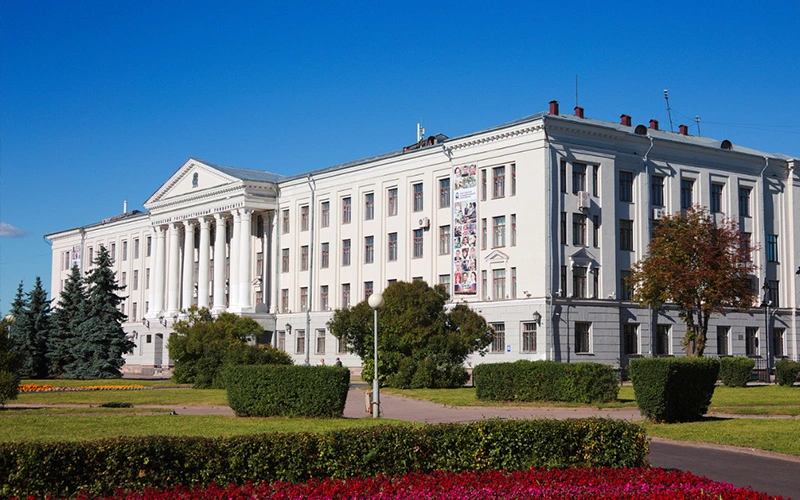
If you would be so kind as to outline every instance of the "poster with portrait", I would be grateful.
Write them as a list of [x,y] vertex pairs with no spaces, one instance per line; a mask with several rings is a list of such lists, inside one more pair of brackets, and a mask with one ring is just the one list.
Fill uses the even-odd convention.
[[70,252],[69,265],[70,269],[75,266],[79,266],[78,267],[80,271],[82,269],[81,262],[81,246],[77,245],[74,245]]
[[453,273],[454,295],[475,295],[477,291],[477,174],[476,164],[454,167],[453,174]]

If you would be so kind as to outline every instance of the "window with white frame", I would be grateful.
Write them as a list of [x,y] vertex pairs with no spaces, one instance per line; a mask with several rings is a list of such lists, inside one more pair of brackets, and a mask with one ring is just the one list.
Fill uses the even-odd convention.
[[573,246],[586,246],[586,215],[582,214],[573,213]]
[[284,248],[283,250],[282,248],[281,270],[282,273],[288,273],[289,271],[289,250],[288,248]]
[[350,300],[351,288],[349,283],[344,283],[346,284],[342,284],[342,289],[341,287],[342,295],[342,307],[349,307],[350,305]]
[[724,184],[718,183],[711,183],[710,212],[713,213],[721,213],[722,211]]
[[413,258],[419,258],[423,257],[423,229],[415,229],[413,232]]
[[388,216],[396,216],[398,213],[398,188],[389,188],[387,194],[387,198]]
[[493,184],[493,198],[501,198],[505,196],[505,167],[503,166],[492,168]]
[[372,281],[368,281],[364,282],[364,300],[368,300],[370,296],[374,293],[374,282]]
[[450,178],[439,179],[439,208],[446,208],[450,207],[451,192],[450,191]]
[[619,202],[633,202],[633,182],[634,176],[633,172],[629,171],[619,171]]
[[326,350],[326,329],[316,329],[316,345],[315,354],[325,354]]
[[656,326],[656,331],[655,354],[659,356],[665,356],[670,354],[670,340],[671,326],[667,324],[660,324]]
[[308,309],[308,301],[309,297],[308,292],[308,287],[301,287],[300,290],[301,311],[307,311]]
[[374,218],[375,203],[374,202],[374,193],[366,193],[364,200],[365,220],[373,220]]
[[717,356],[728,356],[730,353],[729,347],[730,343],[730,326],[717,326]]
[[301,247],[301,271],[307,271],[309,266],[309,248],[306,244]]
[[575,350],[576,354],[587,354],[591,352],[591,322],[576,322],[574,326],[575,338]]
[[367,265],[374,262],[374,236],[366,236],[364,242],[364,261]]
[[586,191],[586,172],[587,168],[586,164],[576,162],[572,164],[572,192],[576,194],[582,191]]
[[328,285],[320,285],[320,309],[324,311],[329,310],[329,289]]
[[282,289],[281,292],[281,311],[285,313],[289,311],[289,290],[287,289]]
[[309,227],[309,205],[305,205],[300,207],[301,217],[301,231],[308,231]]
[[680,195],[681,209],[685,210],[691,208],[694,203],[694,179],[682,179],[681,184]]
[[440,226],[439,231],[439,255],[446,255],[450,254],[451,240],[452,240],[451,236],[450,225],[446,225],[444,226]]
[[343,239],[342,242],[342,266],[349,266],[351,262],[351,239]]
[[342,224],[347,224],[351,223],[352,211],[352,202],[350,197],[343,197],[342,200]]
[[573,282],[573,297],[580,298],[587,298],[587,266],[577,266],[572,268]]
[[506,225],[505,216],[498,216],[492,218],[493,230],[493,248],[501,247],[505,247],[505,241]]
[[505,298],[506,278],[506,273],[505,269],[496,269],[492,271],[493,295],[494,300],[501,300]]
[[323,242],[321,245],[321,251],[320,268],[329,268],[330,260],[330,247],[329,242]]
[[505,353],[505,324],[502,322],[489,323],[489,325],[493,331],[493,338],[490,352],[495,353]]
[[295,354],[305,354],[305,330],[295,330],[296,336],[296,345]]
[[321,218],[320,224],[322,228],[330,226],[330,201],[322,201],[320,210]]
[[781,358],[785,357],[785,328],[773,328],[773,356],[777,358]]
[[396,232],[392,233],[389,233],[388,238],[388,247],[387,249],[388,261],[397,261],[398,257],[398,244],[397,233]]
[[282,211],[282,227],[281,229],[283,234],[288,234],[290,231],[290,226],[289,209],[285,209],[283,210]]
[[423,183],[416,183],[412,185],[413,197],[413,212],[421,212],[424,208],[423,187]]

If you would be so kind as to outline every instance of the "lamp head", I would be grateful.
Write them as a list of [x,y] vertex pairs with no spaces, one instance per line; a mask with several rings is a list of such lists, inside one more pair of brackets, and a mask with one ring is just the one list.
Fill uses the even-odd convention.
[[368,303],[371,308],[376,310],[380,308],[384,305],[384,300],[382,294],[378,293],[374,293],[368,298]]

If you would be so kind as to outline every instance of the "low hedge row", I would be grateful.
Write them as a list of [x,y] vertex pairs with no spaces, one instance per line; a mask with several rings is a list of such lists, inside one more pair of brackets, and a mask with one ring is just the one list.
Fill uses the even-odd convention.
[[746,387],[747,382],[751,380],[752,374],[755,364],[753,359],[746,357],[724,357],[720,359],[720,367],[719,376],[721,381],[725,386],[732,387]]
[[588,362],[582,363],[560,363],[552,361],[533,361],[522,360],[512,363],[481,364],[475,367],[473,373],[477,399],[500,401],[561,401],[583,403],[602,403],[616,400],[619,390],[619,379],[611,366]]
[[68,443],[4,443],[0,445],[0,477],[5,477],[0,490],[0,497],[53,496],[74,496],[81,490],[93,495],[109,495],[115,490],[141,491],[146,487],[164,488],[179,485],[244,484],[248,481],[303,481],[313,478],[340,478],[386,474],[398,475],[416,471],[520,470],[535,467],[636,467],[645,465],[648,445],[644,430],[636,424],[613,419],[572,419],[568,420],[490,420],[467,424],[446,424],[419,426],[402,425],[343,430],[319,434],[305,433],[274,433],[211,439],[154,436]]
[[798,375],[800,372],[800,362],[794,361],[785,358],[776,362],[775,366],[776,370],[776,381],[783,386],[792,386],[797,381]]
[[708,358],[642,358],[631,361],[628,370],[634,389],[637,405],[643,414],[650,419],[659,422],[681,422],[698,420],[707,412],[719,374],[720,364],[716,359]]
[[230,367],[224,375],[229,405],[238,416],[276,416],[338,418],[343,414],[350,382],[350,373],[347,368],[319,366],[311,367],[287,365],[238,365]]

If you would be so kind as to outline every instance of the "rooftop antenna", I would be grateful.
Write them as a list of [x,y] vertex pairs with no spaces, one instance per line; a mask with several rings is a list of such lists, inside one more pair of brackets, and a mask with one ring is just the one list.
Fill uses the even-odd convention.
[[674,133],[673,126],[673,122],[671,116],[671,111],[669,103],[668,93],[668,89],[664,89],[663,94],[664,92],[664,96],[666,103],[667,109],[670,125],[670,131]]
[[123,214],[127,213],[127,200],[124,200],[123,205]]
[[699,138],[701,136],[700,129],[700,122],[701,118],[699,116],[695,116],[695,120],[697,128],[697,134]]
[[425,130],[421,125],[421,123],[417,123],[417,142],[419,142],[423,140],[425,134]]

